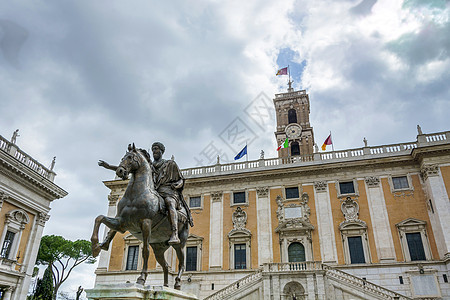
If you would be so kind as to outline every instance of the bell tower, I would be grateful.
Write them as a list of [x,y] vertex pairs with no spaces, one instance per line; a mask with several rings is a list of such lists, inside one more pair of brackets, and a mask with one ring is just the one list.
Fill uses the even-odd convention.
[[283,144],[287,137],[288,141],[288,148],[281,148],[278,152],[278,156],[284,158],[294,156],[314,155],[314,139],[313,128],[311,127],[309,119],[310,109],[309,97],[305,90],[301,90],[295,91],[291,86],[292,82],[289,80],[289,87],[287,92],[285,93],[276,94],[273,100],[275,108],[277,124],[275,135],[278,146]]

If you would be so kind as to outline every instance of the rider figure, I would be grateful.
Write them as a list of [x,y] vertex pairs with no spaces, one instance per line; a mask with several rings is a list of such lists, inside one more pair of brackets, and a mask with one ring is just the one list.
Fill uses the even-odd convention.
[[180,203],[184,206],[188,215],[189,223],[193,226],[192,220],[189,209],[184,201],[182,194],[182,190],[184,186],[184,179],[180,170],[174,160],[166,160],[161,158],[165,150],[165,146],[159,142],[155,142],[152,146],[152,151],[154,160],[152,164],[154,169],[153,173],[153,177],[155,188],[162,198],[164,199],[166,207],[169,213],[169,219],[172,226],[172,235],[169,241],[169,244],[176,244],[180,243],[178,236],[178,218],[177,209],[180,209]]
[[[180,209],[180,204],[182,204],[186,211],[188,220],[192,228],[193,222],[190,210],[183,198],[182,192],[184,185],[184,179],[180,170],[174,160],[166,160],[161,158],[165,150],[165,146],[159,142],[155,142],[152,146],[152,151],[154,160],[152,164],[153,174],[153,181],[155,185],[155,188],[162,198],[164,199],[166,207],[169,213],[169,218],[172,228],[172,234],[168,244],[176,244],[180,243],[178,235],[178,218],[177,209]],[[109,164],[101,160],[100,160],[98,164],[104,167],[115,171],[118,167]]]

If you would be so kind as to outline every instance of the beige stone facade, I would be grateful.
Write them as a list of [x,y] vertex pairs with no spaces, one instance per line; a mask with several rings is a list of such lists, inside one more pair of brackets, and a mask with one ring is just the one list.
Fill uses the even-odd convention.
[[66,196],[68,193],[53,183],[56,174],[42,165],[20,149],[17,145],[0,136],[0,262],[0,287],[1,299],[8,300],[26,300],[43,230],[46,222],[49,218],[50,205],[53,200]]
[[[290,125],[287,113],[290,109],[298,110],[297,121],[302,131],[292,133],[293,140],[298,139],[300,155],[291,155],[289,147],[279,157],[239,163],[210,166],[181,170],[186,179],[184,197],[193,205],[192,210],[195,226],[191,229],[188,244],[195,260],[183,277],[183,289],[209,299],[293,299],[294,294],[297,299],[394,299],[429,298],[450,299],[450,287],[448,282],[450,257],[450,132],[419,134],[416,141],[330,152],[314,152],[313,130],[309,123],[309,97],[303,90],[277,95],[274,100],[278,123],[275,134],[279,143],[285,139],[285,128]],[[96,279],[97,284],[136,280],[138,271],[125,269],[129,245],[134,245],[129,235],[117,235],[109,252],[102,252]],[[116,203],[126,186],[126,181],[115,180],[104,182],[111,190],[108,215],[114,216]],[[149,261],[152,268],[149,284],[160,284],[163,278],[152,256]],[[167,256],[172,272],[176,272],[176,256],[169,250]]]

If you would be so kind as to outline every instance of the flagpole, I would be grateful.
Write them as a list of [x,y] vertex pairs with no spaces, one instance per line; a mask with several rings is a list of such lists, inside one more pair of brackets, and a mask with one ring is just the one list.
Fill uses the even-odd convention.
[[246,160],[248,163],[248,153],[247,140],[246,143]]
[[331,140],[332,144],[331,142],[332,148],[333,153],[334,151],[334,146],[333,139],[331,134],[331,130],[330,132],[330,136]]

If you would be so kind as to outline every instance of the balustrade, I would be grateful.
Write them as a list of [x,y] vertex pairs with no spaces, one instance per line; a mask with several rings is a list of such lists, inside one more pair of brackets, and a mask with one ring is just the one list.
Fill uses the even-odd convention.
[[[182,170],[182,174],[186,177],[195,176],[205,176],[210,174],[213,175],[219,172],[229,172],[274,167],[282,165],[287,165],[307,163],[317,161],[324,161],[345,159],[357,157],[360,158],[369,155],[375,156],[390,155],[404,151],[406,152],[418,147],[418,142],[410,142],[408,143],[403,143],[360,148],[336,151],[317,153],[313,155],[309,155],[293,156],[285,158],[276,158],[262,159],[237,163],[221,164],[204,167],[186,169]],[[450,140],[450,131],[445,132],[422,135],[426,141],[425,144],[428,143],[445,142]],[[6,147],[5,142],[0,140],[0,148],[2,149]],[[423,146],[423,143],[419,144]]]

